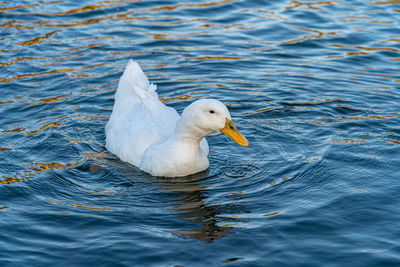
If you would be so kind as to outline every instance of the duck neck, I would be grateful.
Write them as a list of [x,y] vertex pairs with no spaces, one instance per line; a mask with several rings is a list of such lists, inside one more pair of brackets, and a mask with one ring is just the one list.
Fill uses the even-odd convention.
[[208,133],[200,128],[197,127],[189,122],[189,123],[181,118],[181,119],[178,120],[175,132],[175,136],[180,140],[184,141],[185,142],[189,142],[199,144],[200,142]]

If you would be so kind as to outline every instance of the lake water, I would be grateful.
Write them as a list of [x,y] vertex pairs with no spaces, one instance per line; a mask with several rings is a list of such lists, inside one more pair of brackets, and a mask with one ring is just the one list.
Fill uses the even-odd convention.
[[[81,0],[8,1],[0,1],[0,266],[378,266],[400,266],[400,2],[391,0],[278,1],[192,0],[179,1]],[[182,112],[183,108],[198,98],[217,98],[227,105],[237,126],[250,142],[250,148],[240,147],[222,134],[207,137],[211,150],[209,171],[188,177],[164,179],[149,176],[106,151],[104,127],[111,112],[118,80],[129,58],[139,62],[151,81],[158,85],[158,93],[164,102]]]

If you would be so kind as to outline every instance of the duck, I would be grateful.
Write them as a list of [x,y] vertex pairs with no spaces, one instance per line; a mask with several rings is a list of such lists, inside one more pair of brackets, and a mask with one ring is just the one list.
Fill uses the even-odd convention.
[[209,147],[205,137],[211,134],[222,132],[238,144],[244,146],[249,146],[249,142],[237,129],[226,106],[221,101],[214,99],[200,99],[193,102],[184,109],[181,115],[173,108],[168,106],[161,102],[156,91],[157,87],[149,81],[138,63],[130,59],[118,83],[113,109],[105,128],[107,150],[122,160],[131,164],[143,171],[153,176],[166,177],[177,177],[186,176],[207,170],[210,164],[208,159]]

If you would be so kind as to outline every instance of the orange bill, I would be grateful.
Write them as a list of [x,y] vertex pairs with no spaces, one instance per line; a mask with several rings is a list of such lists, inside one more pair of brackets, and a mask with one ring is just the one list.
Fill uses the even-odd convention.
[[248,141],[239,131],[231,120],[227,119],[226,118],[226,123],[224,128],[219,131],[223,133],[226,135],[239,145],[246,146],[246,147],[249,146],[249,142]]

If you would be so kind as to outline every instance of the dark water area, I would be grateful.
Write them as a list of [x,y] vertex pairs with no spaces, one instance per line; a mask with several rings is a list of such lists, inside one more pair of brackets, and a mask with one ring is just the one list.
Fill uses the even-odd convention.
[[[140,1],[118,0],[92,1],[45,0],[41,1],[0,1],[0,266],[369,266],[400,266],[400,2],[391,0],[361,1],[240,1],[230,0]],[[158,85],[158,93],[164,102],[182,112],[183,108],[198,98],[217,98],[227,105],[237,126],[250,142],[250,148],[240,147],[221,134],[207,137],[210,147],[210,169],[206,172],[182,178],[154,178],[115,157],[105,149],[104,127],[111,112],[118,80],[129,58],[138,61],[151,81]]]

